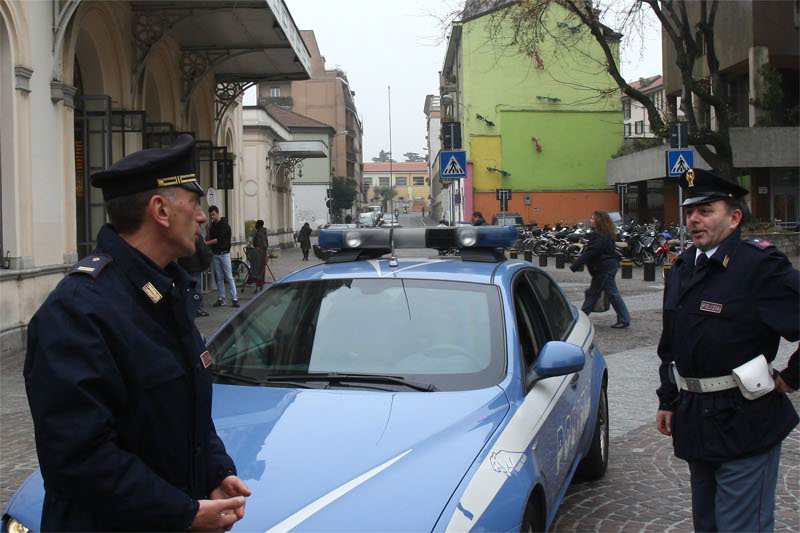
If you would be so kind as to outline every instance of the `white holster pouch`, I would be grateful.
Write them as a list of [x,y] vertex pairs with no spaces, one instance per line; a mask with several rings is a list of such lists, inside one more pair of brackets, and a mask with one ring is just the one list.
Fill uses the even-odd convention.
[[746,399],[750,400],[754,400],[763,396],[774,390],[776,385],[772,375],[771,364],[768,363],[764,355],[760,355],[755,358],[740,366],[732,370],[733,376],[741,392]]

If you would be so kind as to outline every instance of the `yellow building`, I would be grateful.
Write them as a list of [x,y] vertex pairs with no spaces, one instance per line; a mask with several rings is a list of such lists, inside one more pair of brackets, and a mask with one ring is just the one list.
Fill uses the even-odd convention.
[[368,196],[370,205],[376,205],[381,203],[376,192],[376,188],[393,186],[396,192],[393,199],[394,207],[402,212],[430,213],[430,185],[428,177],[428,167],[426,162],[397,162],[393,163],[373,162],[363,163],[363,185],[369,191]]

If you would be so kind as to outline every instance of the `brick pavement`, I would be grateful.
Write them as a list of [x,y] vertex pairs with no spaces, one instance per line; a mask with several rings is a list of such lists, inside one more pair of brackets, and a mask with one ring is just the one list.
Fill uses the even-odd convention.
[[[576,482],[569,490],[554,523],[555,531],[678,531],[691,529],[691,508],[689,500],[688,471],[685,463],[672,455],[671,441],[658,433],[653,426],[657,380],[655,346],[660,331],[661,279],[659,274],[656,282],[643,282],[641,269],[634,269],[634,279],[617,281],[633,317],[632,327],[621,331],[609,329],[615,320],[613,311],[592,315],[598,341],[607,357],[610,375],[609,396],[611,443],[609,471],[603,479],[595,482]],[[24,353],[5,355],[0,362],[0,508],[4,506],[17,487],[37,466],[30,418],[21,377]],[[796,431],[784,442],[777,502],[777,529],[800,532],[800,519],[796,511],[800,506],[800,431]],[[590,280],[589,274],[555,269],[552,260],[546,270],[562,285],[570,300],[579,305]],[[212,316],[196,320],[201,333],[209,337],[234,314],[235,309],[210,307],[217,295],[212,292],[206,294],[206,307]],[[319,263],[312,255],[310,262],[302,262],[299,249],[283,250],[281,258],[270,264],[278,279],[298,269]],[[239,295],[243,304],[253,298],[254,289],[248,288]],[[785,358],[791,349],[790,343],[782,343],[781,357]],[[800,397],[794,395],[793,402],[800,409]]]

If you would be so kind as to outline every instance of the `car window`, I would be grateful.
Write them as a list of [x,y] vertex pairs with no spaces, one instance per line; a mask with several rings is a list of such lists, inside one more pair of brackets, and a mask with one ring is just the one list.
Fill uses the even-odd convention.
[[536,361],[543,337],[541,333],[542,329],[536,311],[536,298],[525,276],[519,275],[515,283],[513,293],[517,330],[523,361],[523,367],[527,369]]
[[551,340],[564,340],[571,332],[575,319],[571,306],[554,281],[540,271],[528,270],[526,275],[538,297],[549,329]]
[[257,378],[284,373],[356,373],[400,376],[434,385],[441,390],[464,390],[487,387],[498,383],[506,372],[502,314],[498,289],[490,285],[443,281],[384,279],[341,279],[280,284],[273,286],[235,317],[210,344],[215,367]]

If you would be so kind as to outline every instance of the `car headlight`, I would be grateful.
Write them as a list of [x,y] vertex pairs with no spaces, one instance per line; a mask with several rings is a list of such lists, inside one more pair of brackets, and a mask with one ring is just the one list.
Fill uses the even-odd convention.
[[29,528],[25,526],[14,518],[9,518],[7,525],[7,529],[8,533],[29,533]]

